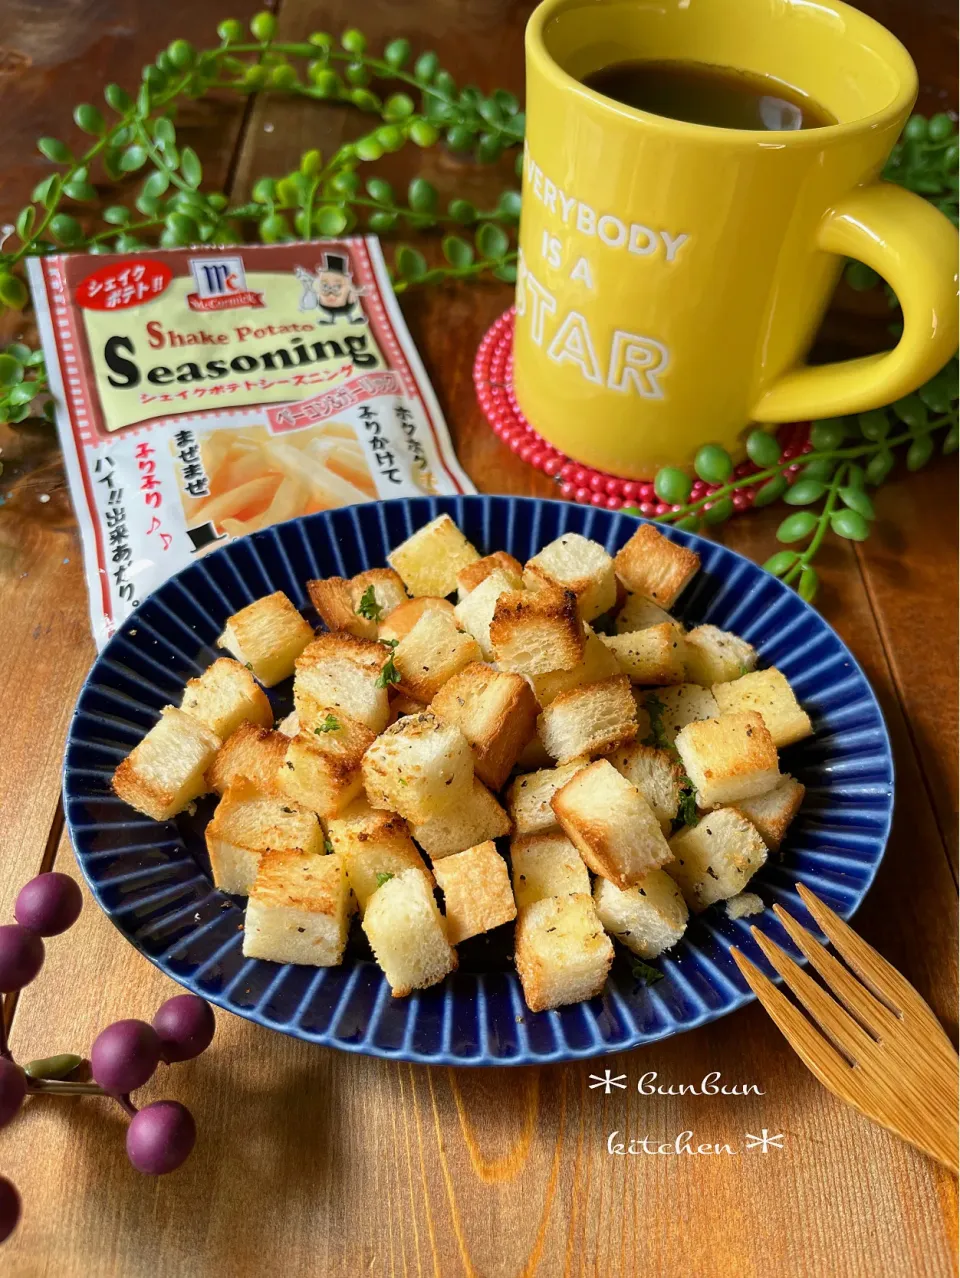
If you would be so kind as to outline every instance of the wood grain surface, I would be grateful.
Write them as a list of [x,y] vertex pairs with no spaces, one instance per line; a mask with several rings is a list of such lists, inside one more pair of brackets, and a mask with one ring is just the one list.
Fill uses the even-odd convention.
[[[631,1083],[608,1097],[589,1087],[590,1063],[522,1070],[425,1069],[314,1049],[221,1012],[214,1046],[199,1060],[161,1071],[137,1099],[176,1098],[190,1106],[199,1121],[198,1149],[182,1171],[154,1182],[138,1175],[125,1159],[120,1110],[103,1100],[34,1100],[0,1138],[0,1168],[24,1194],[24,1220],[0,1255],[0,1272],[19,1278],[239,1278],[263,1274],[478,1278],[733,1274],[740,1278],[947,1275],[957,1270],[957,1183],[935,1164],[835,1100],[807,1072],[757,1005],[706,1028],[602,1062]],[[866,545],[832,544],[824,556],[820,608],[856,654],[879,697],[893,738],[898,780],[894,836],[856,927],[910,979],[956,1038],[957,468],[945,461],[916,476],[900,475],[880,493],[878,530]],[[0,429],[4,502],[0,507],[0,701],[5,729],[0,771],[4,850],[0,865],[0,917],[8,919],[17,887],[45,864],[79,876],[57,812],[62,747],[76,691],[93,657],[77,535],[53,432],[33,425]],[[216,22],[259,6],[214,0],[151,6],[130,0],[6,0],[0,52],[0,98],[6,130],[0,201],[5,221],[44,171],[33,142],[43,132],[68,136],[69,108],[111,77],[131,87],[141,64],[175,35],[212,43]],[[49,943],[47,967],[16,1005],[11,1037],[19,1059],[88,1048],[99,1029],[118,1016],[148,1017],[177,987],[130,948],[89,898],[77,928]],[[531,6],[503,0],[282,1],[281,32],[290,37],[357,24],[376,43],[399,33],[436,50],[463,82],[522,89],[522,26]],[[504,286],[475,285],[405,295],[403,308],[447,416],[459,456],[480,490],[554,495],[555,488],[505,449],[482,422],[469,375],[481,333],[511,300]],[[260,173],[283,173],[308,145],[328,149],[359,126],[350,114],[269,98],[194,107],[192,138],[210,177],[242,193]],[[873,0],[867,7],[903,37],[919,62],[927,111],[955,100],[956,7],[944,0]],[[503,175],[474,169],[438,151],[391,157],[392,176],[411,176],[419,164],[441,188],[479,200],[503,186]],[[823,329],[830,352],[868,347],[884,325],[862,300],[847,296]],[[650,1070],[666,1085],[696,1084],[713,1070],[728,1084],[754,1084],[762,1096],[642,1096],[635,1085]],[[723,527],[723,541],[757,560],[768,556],[780,513],[767,510]],[[729,1146],[730,1154],[620,1157],[606,1152],[613,1131],[621,1137]],[[784,1135],[783,1150],[747,1151],[745,1137],[763,1130]]]

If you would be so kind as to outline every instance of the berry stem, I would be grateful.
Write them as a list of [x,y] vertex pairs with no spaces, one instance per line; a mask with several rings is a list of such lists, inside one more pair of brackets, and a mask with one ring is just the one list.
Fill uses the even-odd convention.
[[6,1001],[0,996],[0,1058],[5,1058],[12,1061],[13,1057],[9,1047],[6,1022]]
[[104,1096],[111,1095],[94,1082],[62,1080],[36,1079],[27,1077],[27,1093],[37,1095],[61,1096],[76,1095],[93,1095]]
[[122,1094],[110,1093],[104,1093],[111,1095],[117,1102],[129,1117],[134,1117],[138,1112],[137,1107],[132,1103],[129,1093]]
[[818,518],[818,523],[812,538],[794,566],[783,577],[785,584],[790,584],[802,574],[816,556],[830,525],[830,518],[836,505],[837,499],[848,470],[848,466],[839,466],[829,485],[825,501]]

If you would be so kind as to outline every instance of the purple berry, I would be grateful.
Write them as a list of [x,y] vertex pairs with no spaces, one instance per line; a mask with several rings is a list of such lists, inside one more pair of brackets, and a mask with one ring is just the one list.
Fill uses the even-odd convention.
[[5,1241],[12,1233],[16,1227],[20,1217],[21,1205],[19,1193],[13,1184],[6,1178],[0,1176],[0,1242]]
[[136,1019],[125,1019],[110,1025],[99,1034],[92,1047],[90,1060],[93,1079],[107,1091],[122,1094],[132,1092],[147,1082],[154,1073],[160,1058],[160,1041],[152,1026]]
[[152,1023],[160,1039],[162,1058],[169,1063],[186,1061],[199,1055],[209,1046],[215,1031],[215,1019],[212,1010],[207,1002],[198,996],[186,994],[173,997],[164,1002],[158,1010]]
[[196,1126],[192,1115],[186,1107],[175,1101],[158,1101],[140,1110],[131,1120],[126,1137],[126,1148],[129,1159],[136,1169],[147,1175],[163,1175],[180,1167],[191,1154],[196,1138]]
[[23,988],[37,976],[43,964],[45,952],[43,943],[38,935],[15,923],[0,926],[0,992],[5,993]]
[[15,1117],[21,1106],[26,1094],[26,1077],[22,1068],[9,1058],[0,1058],[0,1127],[5,1126]]
[[17,922],[40,936],[48,937],[61,934],[75,923],[81,911],[83,902],[81,890],[76,882],[66,874],[49,872],[37,876],[24,885],[17,896],[14,911]]

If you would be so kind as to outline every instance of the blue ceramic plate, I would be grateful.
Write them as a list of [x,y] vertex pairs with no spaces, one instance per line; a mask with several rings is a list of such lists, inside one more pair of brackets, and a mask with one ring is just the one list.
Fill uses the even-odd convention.
[[[403,500],[350,507],[295,520],[231,543],[187,568],[151,594],[107,645],[84,684],[71,725],[64,769],[65,814],[80,865],[98,902],[129,941],[176,981],[225,1009],[302,1039],[361,1053],[432,1064],[477,1065],[526,1064],[589,1057],[633,1047],[703,1024],[734,1010],[752,997],[729,953],[734,944],[768,970],[747,926],[755,922],[794,955],[795,950],[770,910],[745,922],[730,920],[718,906],[693,919],[680,945],[658,961],[665,978],[648,987],[636,979],[625,951],[619,950],[603,995],[588,1003],[536,1015],[526,1010],[511,960],[512,926],[460,946],[460,969],[442,985],[404,999],[394,999],[355,927],[343,966],[324,970],[245,959],[241,953],[243,902],[213,889],[202,835],[213,801],[203,799],[195,816],[158,824],[137,814],[110,793],[111,772],[170,703],[179,704],[184,684],[222,654],[213,646],[228,616],[261,595],[281,589],[316,623],[305,594],[305,580],[385,565],[386,551],[444,510],[483,553],[505,548],[522,562],[563,532],[576,531],[617,550],[637,528],[637,519],[566,503],[498,496],[464,498]],[[781,901],[812,927],[793,888],[801,880],[845,918],[852,914],[868,890],[884,850],[892,812],[893,774],[889,742],[876,700],[853,656],[822,618],[781,583],[732,551],[687,534],[667,529],[665,535],[700,552],[703,568],[675,608],[687,623],[709,622],[742,635],[758,649],[763,664],[781,668],[814,721],[815,736],[782,752],[782,768],[805,782],[807,798],[782,850],[750,883],[768,904]],[[278,718],[291,707],[289,682],[270,692]]]

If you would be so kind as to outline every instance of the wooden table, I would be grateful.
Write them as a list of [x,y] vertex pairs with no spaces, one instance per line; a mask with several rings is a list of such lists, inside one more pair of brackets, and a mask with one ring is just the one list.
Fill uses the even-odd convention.
[[[936,1165],[836,1101],[815,1082],[756,1004],[712,1026],[604,1063],[632,1083],[608,1097],[589,1087],[590,1063],[535,1069],[457,1071],[388,1063],[311,1047],[221,1013],[215,1046],[199,1060],[160,1074],[141,1095],[178,1097],[198,1116],[199,1145],[184,1170],[156,1182],[139,1176],[124,1157],[122,1115],[105,1101],[33,1101],[0,1138],[0,1168],[23,1192],[24,1220],[2,1252],[2,1273],[70,1278],[288,1274],[516,1278],[520,1275],[812,1275],[943,1275],[956,1271],[957,1184]],[[893,739],[898,779],[895,833],[857,927],[916,984],[952,1033],[956,1031],[956,467],[946,461],[882,489],[877,532],[865,545],[833,544],[823,558],[821,608],[861,661],[880,699]],[[2,690],[0,917],[8,919],[17,887],[43,866],[78,875],[59,807],[61,754],[71,707],[93,657],[77,535],[56,442],[46,426],[0,428],[6,500],[0,511]],[[46,169],[32,145],[39,134],[70,136],[69,109],[111,78],[131,87],[142,63],[174,36],[212,44],[217,20],[253,13],[251,0],[148,5],[129,0],[20,0],[5,7],[0,80],[6,141],[0,196],[5,221]],[[86,1052],[98,1029],[119,1016],[148,1017],[176,987],[128,946],[90,900],[75,930],[49,944],[46,969],[14,1009],[12,1043],[20,1060],[60,1051]],[[522,86],[522,30],[530,5],[503,0],[412,0],[408,3],[283,0],[279,28],[287,39],[359,23],[374,42],[402,33],[484,88]],[[443,404],[464,466],[482,490],[552,495],[554,489],[501,446],[480,418],[470,381],[471,361],[482,332],[511,300],[503,285],[407,294],[404,310]],[[237,193],[259,174],[287,172],[308,145],[328,151],[359,125],[347,112],[268,99],[194,106],[189,131],[211,181]],[[953,104],[956,9],[946,0],[875,0],[868,7],[903,36],[920,63],[926,111]],[[739,1149],[737,1156],[617,1158],[606,1152],[613,1131],[671,1141],[680,1133]],[[763,1089],[762,1097],[640,1097],[633,1084],[651,1069],[667,1084],[696,1084],[709,1072]],[[505,183],[434,150],[414,159],[443,190],[481,199]],[[779,512],[766,511],[723,528],[725,542],[759,560],[769,553]],[[832,314],[827,336],[848,347],[872,342],[881,318],[848,310]],[[784,1133],[783,1151],[745,1152],[745,1133]]]

